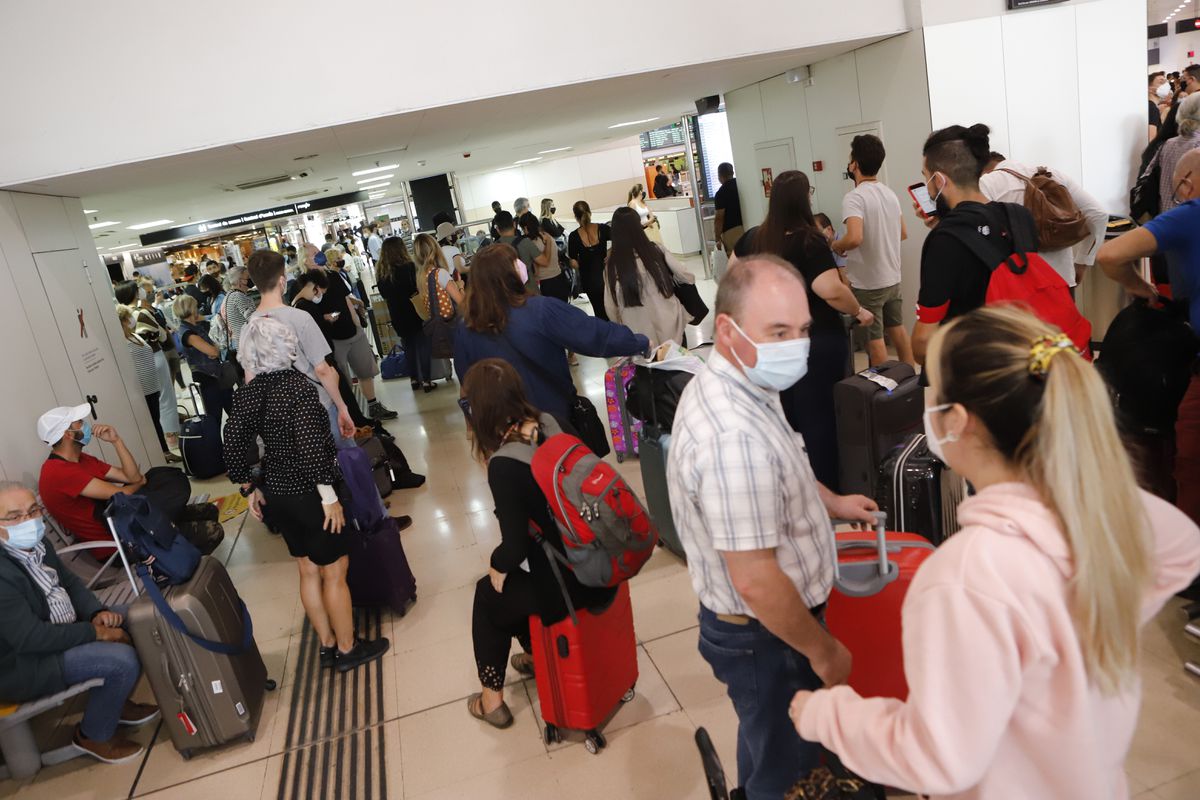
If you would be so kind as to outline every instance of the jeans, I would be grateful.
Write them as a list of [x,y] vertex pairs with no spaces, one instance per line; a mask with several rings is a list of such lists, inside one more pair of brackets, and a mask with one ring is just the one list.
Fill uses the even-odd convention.
[[739,721],[737,744],[738,781],[749,800],[782,798],[808,772],[818,766],[822,750],[820,745],[800,739],[788,714],[791,701],[797,691],[819,689],[823,686],[807,659],[754,620],[742,625],[721,621],[708,608],[700,607],[699,651],[712,668],[716,678],[725,684]]
[[157,351],[154,356],[159,385],[159,399],[158,416],[164,433],[171,435],[177,435],[180,430],[180,423],[178,411],[178,401],[167,356],[164,351]]
[[[112,738],[116,731],[124,704],[132,692],[140,676],[140,665],[135,649],[127,644],[95,641],[63,651],[63,678],[69,686],[95,678],[103,678],[104,684],[89,691],[86,709],[80,727],[82,736],[91,740],[103,742]],[[110,610],[125,616],[125,607],[114,607]]]
[[354,440],[343,437],[339,429],[338,420],[338,412],[336,404],[331,403],[327,409],[330,418],[331,428],[336,449],[349,449],[357,446]]

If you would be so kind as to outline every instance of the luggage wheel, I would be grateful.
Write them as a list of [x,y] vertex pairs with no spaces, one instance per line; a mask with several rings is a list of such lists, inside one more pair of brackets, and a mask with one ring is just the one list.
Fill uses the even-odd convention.
[[265,687],[267,691],[274,691],[277,687],[277,683],[274,679],[268,678],[265,683]]
[[617,451],[616,455],[616,459],[618,463],[623,463],[625,457],[623,453]]
[[598,754],[600,750],[604,749],[607,743],[602,734],[595,730],[586,733],[587,738],[584,743],[585,749],[590,753],[594,755]]
[[634,699],[635,695],[635,688],[631,687],[621,698],[621,703],[629,703]]
[[562,741],[561,733],[555,725],[547,724],[544,731],[544,740],[547,746],[548,745],[554,744]]
[[186,761],[190,760],[192,756],[192,751],[189,749],[185,749],[178,752],[182,759]]

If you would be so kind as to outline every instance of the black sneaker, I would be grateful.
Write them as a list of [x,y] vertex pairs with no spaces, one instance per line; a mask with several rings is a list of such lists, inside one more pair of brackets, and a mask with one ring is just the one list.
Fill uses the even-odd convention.
[[412,516],[404,515],[394,517],[398,532],[401,532],[412,526],[413,521],[411,517]]
[[393,488],[398,489],[406,489],[417,488],[423,485],[426,481],[426,476],[409,471],[409,473],[398,474],[393,482]]
[[356,639],[355,645],[352,650],[346,653],[337,652],[336,657],[336,670],[340,673],[344,673],[377,659],[383,656],[390,649],[390,641],[384,637],[373,640]]
[[319,666],[322,668],[331,668],[335,666],[337,651],[336,645],[329,647],[319,646]]
[[377,400],[369,404],[368,415],[373,418],[383,420],[397,419],[399,413],[392,410],[383,405],[380,401]]

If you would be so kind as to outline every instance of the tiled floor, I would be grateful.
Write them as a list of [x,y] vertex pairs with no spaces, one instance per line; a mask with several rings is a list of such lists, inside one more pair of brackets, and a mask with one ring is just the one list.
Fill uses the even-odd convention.
[[[588,754],[576,738],[548,749],[543,743],[535,687],[513,679],[508,700],[517,720],[506,732],[487,728],[466,715],[465,696],[477,690],[469,637],[472,588],[498,538],[483,467],[471,461],[457,404],[457,383],[428,395],[412,393],[404,379],[383,384],[383,397],[401,416],[389,424],[416,470],[430,476],[425,488],[392,494],[392,514],[412,514],[416,524],[402,536],[419,585],[420,599],[404,619],[385,615],[382,624],[394,647],[382,663],[382,722],[358,731],[339,724],[323,742],[287,746],[291,699],[304,625],[293,566],[281,541],[248,516],[234,520],[217,555],[225,560],[253,615],[258,642],[279,689],[268,695],[256,741],[199,754],[185,763],[160,731],[144,761],[109,767],[80,759],[42,771],[33,781],[0,783],[0,795],[50,800],[137,797],[246,799],[299,797],[450,798],[704,798],[706,794],[692,736],[701,724],[709,730],[729,771],[733,773],[736,721],[727,698],[696,651],[696,601],[683,564],[661,549],[632,584],[635,625],[640,642],[638,695],[606,728],[610,747],[598,757]],[[1142,722],[1127,766],[1136,797],[1169,800],[1200,797],[1200,753],[1195,744],[1200,725],[1200,684],[1181,672],[1181,656],[1200,657],[1200,646],[1185,641],[1174,605],[1152,627],[1144,645],[1145,698]],[[604,362],[585,358],[578,374],[585,392],[602,408]],[[351,751],[369,754],[370,776],[348,769]],[[636,489],[642,488],[638,462],[629,460],[619,468]],[[311,770],[316,782],[291,783],[298,763],[302,774]],[[224,494],[230,486],[214,480],[203,489]],[[56,729],[58,736],[78,717],[78,709]],[[156,733],[152,727],[137,734],[145,742]]]

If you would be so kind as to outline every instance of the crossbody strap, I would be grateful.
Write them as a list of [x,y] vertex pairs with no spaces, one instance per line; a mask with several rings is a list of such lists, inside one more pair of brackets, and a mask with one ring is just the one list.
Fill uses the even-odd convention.
[[149,573],[148,567],[144,563],[137,565],[137,570],[147,594],[159,612],[171,627],[183,634],[201,648],[221,655],[234,656],[243,654],[253,645],[254,641],[251,617],[243,601],[238,597],[238,605],[243,631],[242,641],[235,645],[205,639],[188,631],[186,625],[166,600],[157,584]]

